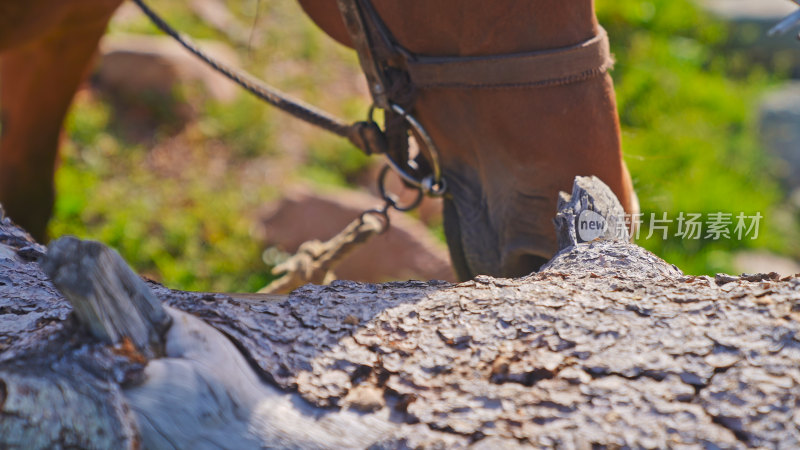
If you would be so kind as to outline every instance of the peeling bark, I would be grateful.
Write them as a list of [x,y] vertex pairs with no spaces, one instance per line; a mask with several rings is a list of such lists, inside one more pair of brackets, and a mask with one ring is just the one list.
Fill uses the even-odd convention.
[[565,247],[541,272],[515,280],[480,276],[466,283],[416,282],[368,284],[339,281],[327,286],[304,286],[288,296],[226,295],[173,291],[151,282],[147,285],[173,320],[166,334],[165,356],[136,361],[120,342],[106,343],[85,332],[70,306],[33,261],[45,251],[7,221],[0,223],[0,446],[43,447],[78,442],[78,446],[168,448],[288,446],[330,448],[375,446],[379,448],[453,446],[488,448],[521,446],[750,447],[800,447],[800,278],[769,275],[690,277],[652,254],[623,240],[601,239]]

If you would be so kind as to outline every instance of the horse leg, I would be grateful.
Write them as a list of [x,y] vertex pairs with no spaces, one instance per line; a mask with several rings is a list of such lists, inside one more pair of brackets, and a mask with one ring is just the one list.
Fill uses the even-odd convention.
[[0,56],[0,118],[2,125],[0,140],[0,202],[9,216],[38,240],[45,239],[46,225],[51,215],[54,201],[54,174],[62,124],[75,92],[83,78],[114,8],[101,18],[90,21],[65,21],[74,25],[53,28],[47,33],[25,43],[5,50]]

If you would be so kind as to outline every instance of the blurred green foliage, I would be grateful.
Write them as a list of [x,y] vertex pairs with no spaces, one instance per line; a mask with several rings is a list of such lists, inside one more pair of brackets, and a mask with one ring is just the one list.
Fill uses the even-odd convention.
[[[50,235],[72,234],[101,240],[118,249],[137,270],[174,288],[197,290],[252,291],[269,281],[268,268],[261,260],[261,250],[251,234],[256,210],[266,201],[275,199],[285,184],[302,179],[323,185],[350,185],[371,161],[343,141],[301,125],[244,94],[231,105],[200,99],[190,100],[195,118],[181,130],[165,129],[144,141],[129,141],[113,125],[113,110],[101,97],[80,94],[67,123],[68,140],[57,177],[58,200]],[[678,213],[760,213],[764,216],[758,240],[639,239],[639,243],[688,272],[697,274],[731,270],[731,250],[757,247],[798,256],[796,218],[782,206],[783,196],[756,141],[755,118],[757,100],[776,81],[758,66],[732,71],[725,48],[726,28],[705,15],[690,0],[601,0],[597,6],[599,20],[609,32],[617,62],[613,75],[617,91],[625,156],[633,177],[646,223],[651,213],[677,219]],[[227,2],[241,22],[252,26],[249,45],[236,46],[244,67],[310,102],[355,120],[366,112],[367,98],[347,86],[361,82],[354,54],[329,40],[304,16],[295,2],[274,0]],[[163,0],[155,6],[173,23],[191,36],[225,41],[229,39],[194,16],[183,1]],[[111,33],[157,33],[143,18],[112,24]],[[285,160],[300,159],[302,164],[294,171],[270,171],[270,167],[287,167]],[[195,97],[189,90],[177,97]],[[649,233],[645,222],[642,238]]]
[[[774,162],[765,156],[757,141],[756,117],[761,94],[778,80],[756,64],[745,70],[730,67],[740,56],[726,46],[727,32],[725,26],[702,12],[689,0],[652,0],[644,1],[598,2],[598,18],[609,32],[617,63],[613,72],[623,133],[623,149],[641,204],[644,222],[638,243],[691,274],[708,274],[732,270],[731,251],[747,248],[763,248],[790,255],[798,255],[796,222],[786,207],[772,167]],[[656,233],[648,240],[650,216],[677,219],[680,212],[702,214],[704,219],[711,213],[730,213],[736,226],[735,217],[742,212],[749,216],[759,213],[763,216],[757,239],[723,239],[703,238],[695,240],[676,237],[678,222],[670,223],[670,238],[664,241],[662,233]]]

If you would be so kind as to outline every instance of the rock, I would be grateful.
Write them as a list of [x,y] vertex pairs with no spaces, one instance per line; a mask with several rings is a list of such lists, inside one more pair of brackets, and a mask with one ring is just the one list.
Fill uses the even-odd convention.
[[[101,59],[92,79],[94,88],[101,93],[113,108],[112,127],[126,139],[137,142],[146,142],[157,136],[175,135],[194,119],[197,106],[205,97],[222,102],[230,102],[236,97],[239,88],[235,84],[216,72],[185,50],[176,42],[166,36],[116,35],[106,35],[100,45]],[[198,45],[228,65],[236,66],[237,56],[233,50],[219,42],[203,42]]]
[[698,0],[701,7],[720,19],[728,23],[730,28],[729,45],[734,48],[744,51],[753,59],[764,62],[784,70],[789,70],[796,76],[800,75],[800,44],[797,40],[795,31],[770,36],[766,33],[784,18],[797,10],[797,6],[787,0]]
[[757,1],[745,0],[701,0],[700,4],[707,10],[719,17],[732,22],[762,22],[770,28],[783,18],[795,11],[798,8],[789,1],[785,0],[761,0]]
[[[446,247],[435,239],[424,225],[409,215],[392,211],[390,215],[393,224],[386,233],[376,236],[344,259],[333,271],[341,279],[375,282],[391,280],[422,279],[455,280]],[[313,239],[325,240],[333,236],[364,211],[381,205],[381,199],[355,191],[339,190],[323,194],[296,189],[292,189],[281,201],[266,206],[261,213],[256,233],[257,239],[269,245],[274,245],[287,252],[294,253],[303,242]]]
[[781,175],[791,190],[800,187],[800,82],[794,82],[767,95],[760,106],[759,119],[760,138],[764,147],[775,156],[781,159],[785,163],[780,165]]
[[[199,17],[201,21],[213,27],[214,29],[223,34],[231,41],[239,45],[248,45],[250,41],[250,31],[256,25],[242,23],[233,15],[228,7],[223,0],[190,0],[189,6],[195,14]],[[260,39],[261,32],[252,37],[257,43]]]
[[[169,96],[177,83],[198,83],[209,97],[217,101],[228,102],[235,98],[239,88],[232,82],[189,53],[170,37],[162,36],[108,34],[104,37],[100,46],[101,58],[93,80],[102,88],[120,93],[139,95],[146,91]],[[221,42],[211,41],[199,41],[198,45],[223,63],[234,66],[238,66],[238,58],[234,50]]]
[[110,22],[112,27],[126,27],[140,20],[147,20],[139,8],[132,2],[123,2],[117,9],[113,15]]
[[800,263],[792,259],[778,255],[765,251],[742,251],[735,254],[733,260],[733,265],[736,271],[742,273],[763,273],[776,272],[783,276],[788,276],[800,274]]

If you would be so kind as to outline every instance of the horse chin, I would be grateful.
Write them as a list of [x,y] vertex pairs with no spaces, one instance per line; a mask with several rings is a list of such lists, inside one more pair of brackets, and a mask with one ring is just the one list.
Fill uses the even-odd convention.
[[444,202],[444,228],[453,267],[459,279],[463,281],[468,280],[477,275],[488,275],[500,277],[518,277],[527,275],[538,270],[549,258],[543,255],[543,251],[535,246],[527,246],[522,243],[501,249],[497,243],[496,235],[490,229],[483,217],[473,220],[463,220],[464,215],[459,213],[457,203],[447,198]]
[[550,259],[543,256],[536,249],[518,248],[517,249],[505,251],[503,255],[503,260],[499,276],[514,278],[525,276],[537,271],[543,265]]
[[471,271],[465,255],[461,235],[461,231],[459,217],[455,206],[452,200],[445,198],[443,210],[443,221],[446,239],[451,258],[451,262],[459,280],[464,281],[472,278],[475,274]]

